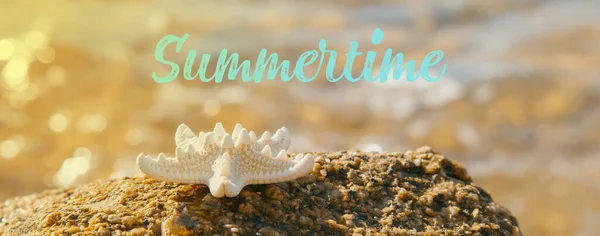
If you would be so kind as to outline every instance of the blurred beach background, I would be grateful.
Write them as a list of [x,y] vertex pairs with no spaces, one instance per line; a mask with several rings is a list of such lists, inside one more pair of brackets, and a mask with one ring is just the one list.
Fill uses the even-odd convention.
[[[174,153],[173,131],[184,122],[196,132],[211,130],[217,121],[231,131],[236,122],[258,132],[286,126],[292,131],[292,152],[351,150],[401,152],[427,145],[466,166],[474,181],[517,217],[525,235],[600,235],[600,27],[600,0],[547,1],[541,0],[473,1],[338,1],[60,1],[2,0],[0,6],[0,200],[58,187],[67,187],[95,180],[140,175],[134,160],[138,154]],[[323,73],[311,83],[264,81],[258,84],[227,80],[220,84],[186,81],[181,77],[170,83],[158,84],[151,79],[152,72],[165,76],[171,69],[153,59],[157,41],[167,34],[179,35],[191,34],[180,53],[169,47],[164,56],[183,67],[188,49],[215,55],[224,48],[254,62],[259,49],[265,48],[294,63],[303,51],[318,48],[319,39],[327,39],[328,46],[344,54],[350,41],[360,41],[359,51],[375,50],[381,55],[388,48],[418,62],[431,50],[443,49],[447,68],[443,78],[437,82],[390,80],[386,83],[328,83]],[[371,32],[379,27],[386,33],[380,46],[370,44]],[[338,57],[339,69],[346,60]],[[357,74],[363,66],[355,66]]]

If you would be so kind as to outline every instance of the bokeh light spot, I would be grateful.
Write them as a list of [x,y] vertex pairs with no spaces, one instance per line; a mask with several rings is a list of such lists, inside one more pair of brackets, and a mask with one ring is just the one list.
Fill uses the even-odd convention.
[[126,136],[125,138],[127,143],[132,146],[137,145],[143,142],[144,136],[143,138],[143,133],[141,130],[137,129],[131,129],[133,130],[129,130],[126,134]]
[[17,141],[9,139],[10,140],[6,140],[1,143],[0,144],[0,156],[1,156],[6,159],[11,159],[17,156],[21,150],[21,146]]
[[215,116],[219,113],[221,109],[221,105],[219,101],[215,100],[209,100],[205,102],[204,103],[204,113],[209,116]]
[[15,47],[14,49],[14,44],[8,39],[3,39],[1,40],[0,41],[0,60],[8,60],[14,55]]
[[49,119],[48,124],[51,131],[59,133],[62,132],[68,128],[70,122],[68,118],[65,114],[61,113],[54,113]]
[[25,61],[20,59],[11,59],[5,66],[3,70],[3,74],[5,81],[10,84],[11,83],[9,81],[13,80],[17,80],[21,79],[26,76],[28,69],[29,64]]
[[35,31],[31,31],[26,35],[25,40],[26,45],[32,48],[37,49],[42,49],[46,47],[48,43],[49,39],[47,35],[40,31],[34,30]]

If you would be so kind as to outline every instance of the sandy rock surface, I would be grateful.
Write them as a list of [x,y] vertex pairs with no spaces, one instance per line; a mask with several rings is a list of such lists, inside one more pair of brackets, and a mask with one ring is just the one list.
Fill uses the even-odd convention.
[[521,235],[517,221],[508,210],[494,202],[489,194],[473,184],[465,168],[427,147],[404,153],[368,153],[347,151],[328,153],[314,153],[318,159],[312,173],[294,181],[276,184],[247,186],[236,198],[213,198],[205,185],[191,185],[162,182],[145,177],[138,177],[94,182],[73,188],[53,190],[8,200],[0,208],[0,234],[7,235],[39,234],[46,235],[206,235],[257,235],[376,235]]

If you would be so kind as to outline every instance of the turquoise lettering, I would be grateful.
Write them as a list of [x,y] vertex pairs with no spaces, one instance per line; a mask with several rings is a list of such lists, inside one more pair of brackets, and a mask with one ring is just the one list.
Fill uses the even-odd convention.
[[[440,72],[439,76],[435,78],[431,78],[429,74],[428,68],[440,62],[443,57],[444,53],[442,50],[435,50],[426,55],[422,62],[420,70],[420,73],[424,80],[428,81],[429,82],[434,82],[438,81],[442,77],[445,72],[446,68],[446,64],[444,64],[442,69]],[[436,56],[435,61],[431,62],[431,59]]]
[[158,83],[167,83],[174,80],[178,75],[180,71],[179,67],[176,63],[169,61],[164,60],[164,51],[167,46],[173,42],[177,42],[176,48],[176,52],[179,53],[185,41],[188,38],[189,34],[185,34],[180,38],[174,35],[168,35],[162,38],[158,43],[155,50],[155,59],[160,62],[167,65],[171,66],[171,72],[167,76],[163,77],[158,77],[154,71],[152,75],[154,80]]
[[336,78],[333,77],[333,73],[335,69],[337,53],[335,50],[326,50],[326,40],[322,39],[319,44],[319,48],[321,51],[321,57],[325,57],[325,53],[330,53],[330,55],[328,63],[326,69],[326,77],[329,82],[337,82],[345,75],[341,74],[340,77]]
[[290,64],[289,60],[282,60],[281,64],[277,65],[278,59],[278,54],[274,53],[270,54],[266,61],[265,58],[267,51],[266,49],[262,49],[257,59],[257,62],[255,74],[255,83],[261,82],[263,73],[264,73],[267,64],[269,65],[269,69],[267,71],[268,74],[267,77],[268,80],[274,80],[279,70],[283,82],[287,82],[291,80],[294,75],[290,75],[289,72]]
[[[314,75],[314,76],[309,79],[305,77],[304,73],[303,68],[304,67],[311,64],[315,61],[318,56],[318,52],[315,50],[305,51],[299,58],[296,64],[295,73],[297,77],[300,82],[309,82],[315,79],[318,74],[319,70],[320,70],[321,64],[319,64],[319,67]],[[308,56],[312,56],[310,60],[307,62],[306,60]]]
[[347,60],[345,65],[344,72],[343,72],[347,80],[353,83],[359,81],[361,77],[361,76],[354,78],[352,76],[352,69],[354,62],[356,56],[364,54],[361,52],[357,52],[357,51],[359,44],[358,42],[352,41],[354,42],[350,42],[350,45],[348,53],[346,54]]

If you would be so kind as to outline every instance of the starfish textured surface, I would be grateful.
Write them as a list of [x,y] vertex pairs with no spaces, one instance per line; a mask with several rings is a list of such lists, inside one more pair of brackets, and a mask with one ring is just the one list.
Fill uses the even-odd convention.
[[252,184],[265,184],[289,181],[304,176],[311,172],[314,166],[314,157],[310,155],[297,154],[293,159],[288,158],[287,149],[291,142],[291,133],[286,127],[279,128],[273,136],[266,130],[258,140],[255,133],[247,130],[237,123],[231,134],[227,133],[221,123],[217,123],[212,132],[201,132],[196,136],[189,127],[183,124],[178,127],[175,136],[176,149],[175,157],[167,157],[164,153],[160,153],[156,158],[140,153],[137,158],[137,165],[143,173],[158,180],[196,184],[204,184],[208,186],[212,195],[216,197],[234,197],[238,195],[244,186]]

